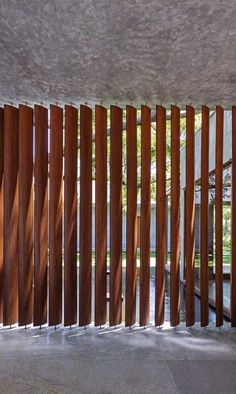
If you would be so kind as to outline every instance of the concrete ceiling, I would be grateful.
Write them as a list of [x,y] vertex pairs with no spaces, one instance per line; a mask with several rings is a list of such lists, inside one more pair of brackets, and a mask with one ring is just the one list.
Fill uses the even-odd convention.
[[0,102],[15,102],[26,101],[30,103],[41,102],[76,103],[87,102],[91,105],[102,101],[105,105],[117,103],[121,105],[131,102],[136,105],[147,102],[151,106],[161,102],[166,105],[176,103],[183,108],[187,102],[195,105],[206,104],[212,107],[217,103],[229,107],[236,102],[236,0],[223,1],[219,0],[123,0],[116,1],[106,0],[1,0],[0,5]]

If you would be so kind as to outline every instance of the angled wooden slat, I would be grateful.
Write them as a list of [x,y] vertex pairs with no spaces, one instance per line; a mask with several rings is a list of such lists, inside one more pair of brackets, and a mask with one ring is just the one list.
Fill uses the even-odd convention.
[[180,252],[180,109],[176,106],[171,106],[171,249],[170,278],[170,322],[171,326],[175,326],[179,324],[179,310],[180,306],[179,283],[179,274]]
[[47,108],[35,104],[35,163],[34,167],[35,187],[34,216],[34,309],[33,324],[36,326],[40,326],[47,323],[47,276],[48,254],[48,112]]
[[18,109],[9,105],[5,105],[4,108],[4,256],[3,275],[4,279],[3,290],[3,325],[11,325],[17,323],[18,319],[18,233],[18,209],[19,205],[18,200],[18,175],[19,153],[19,124]]
[[137,269],[136,265],[137,251],[137,109],[131,106],[126,106],[126,120],[127,142],[127,226],[126,249],[126,292],[125,315],[125,326],[132,326],[136,321],[136,291]]
[[107,109],[98,105],[95,108],[95,120],[96,156],[96,208],[95,249],[95,326],[105,324],[106,320],[106,299],[107,283],[106,279],[107,273]]
[[79,326],[85,326],[91,323],[91,290],[92,268],[92,109],[84,105],[81,105],[80,110],[80,260],[79,283]]
[[49,216],[49,325],[56,325],[61,323],[62,319],[62,173],[63,151],[63,109],[55,105],[51,105],[50,108],[50,181]]
[[21,326],[31,324],[33,317],[33,263],[33,109],[25,105],[20,105],[19,108],[19,313],[18,324]]
[[209,306],[208,295],[208,215],[208,188],[209,180],[208,182],[209,172],[209,108],[205,106],[202,106],[202,121],[201,144],[201,201],[200,224],[200,279],[201,301],[201,326],[207,326],[209,322],[208,311]]
[[185,204],[186,208],[185,227],[185,249],[186,269],[185,273],[186,277],[186,326],[192,326],[195,322],[195,288],[194,275],[195,253],[195,109],[191,106],[186,106],[186,185]]
[[150,183],[151,179],[151,109],[146,106],[142,106],[141,109],[141,212],[140,235],[140,322],[139,320],[140,326],[145,326],[149,323],[150,291],[150,209],[151,187]]
[[232,150],[231,183],[231,308],[231,326],[236,328],[236,106],[232,106]]
[[0,323],[2,323],[3,319],[3,239],[4,235],[3,226],[4,208],[3,204],[4,194],[4,112],[3,108],[0,108]]
[[157,206],[156,215],[156,263],[155,306],[155,325],[159,326],[164,323],[165,297],[165,275],[166,253],[166,109],[161,106],[157,106],[156,109],[156,182],[157,186],[156,195]]
[[120,324],[122,319],[122,109],[116,106],[111,106],[110,110],[111,122],[110,147],[110,297],[109,320],[110,327]]
[[224,111],[222,107],[218,106],[216,108],[216,147],[215,178],[215,267],[216,297],[216,326],[219,327],[223,324],[223,227],[223,207],[222,203],[223,193],[223,137],[224,115]]
[[64,326],[70,326],[76,324],[77,320],[77,155],[78,125],[78,110],[71,106],[65,105],[65,174],[64,205]]

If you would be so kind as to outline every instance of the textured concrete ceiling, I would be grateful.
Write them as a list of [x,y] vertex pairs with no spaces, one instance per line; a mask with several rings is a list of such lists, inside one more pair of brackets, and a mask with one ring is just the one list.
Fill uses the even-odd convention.
[[137,105],[147,102],[151,106],[161,102],[167,105],[176,103],[182,107],[188,102],[197,106],[203,103],[212,106],[218,103],[228,107],[236,103],[236,1],[204,0],[121,0],[117,1],[105,0],[1,0],[0,5],[0,101],[15,102],[26,101],[30,103],[37,102],[79,103],[84,102],[91,104],[101,101],[105,104],[116,103],[123,105],[131,102]]

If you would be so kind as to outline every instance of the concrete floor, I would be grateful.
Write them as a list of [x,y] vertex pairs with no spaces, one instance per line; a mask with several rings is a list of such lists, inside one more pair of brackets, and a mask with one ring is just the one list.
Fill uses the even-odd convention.
[[236,393],[236,331],[230,328],[227,323],[220,331],[212,326],[201,330],[198,325],[190,330],[181,325],[176,329],[169,329],[168,324],[161,330],[152,327],[144,329],[136,328],[130,330],[123,327],[113,330],[105,327],[101,329],[90,327],[86,329],[76,327],[71,330],[59,327],[56,331],[52,328],[34,329],[0,329],[0,393],[99,393],[103,394],[118,393],[164,393]]

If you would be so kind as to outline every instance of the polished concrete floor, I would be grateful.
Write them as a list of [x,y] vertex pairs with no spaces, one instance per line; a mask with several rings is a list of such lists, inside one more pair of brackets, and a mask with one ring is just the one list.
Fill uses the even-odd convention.
[[161,393],[165,394],[172,393],[236,393],[236,331],[226,324],[220,330],[211,325],[207,329],[202,329],[197,325],[191,329],[186,329],[184,324],[173,330],[166,324],[161,330],[153,327],[142,329],[137,327],[131,330],[121,327],[113,330],[107,327],[101,328],[90,327],[86,329],[75,327],[71,329],[58,327],[56,331],[52,328],[44,328],[40,330],[35,328],[23,329],[11,329],[0,328],[0,393],[99,393],[103,394],[120,393],[130,394]]

